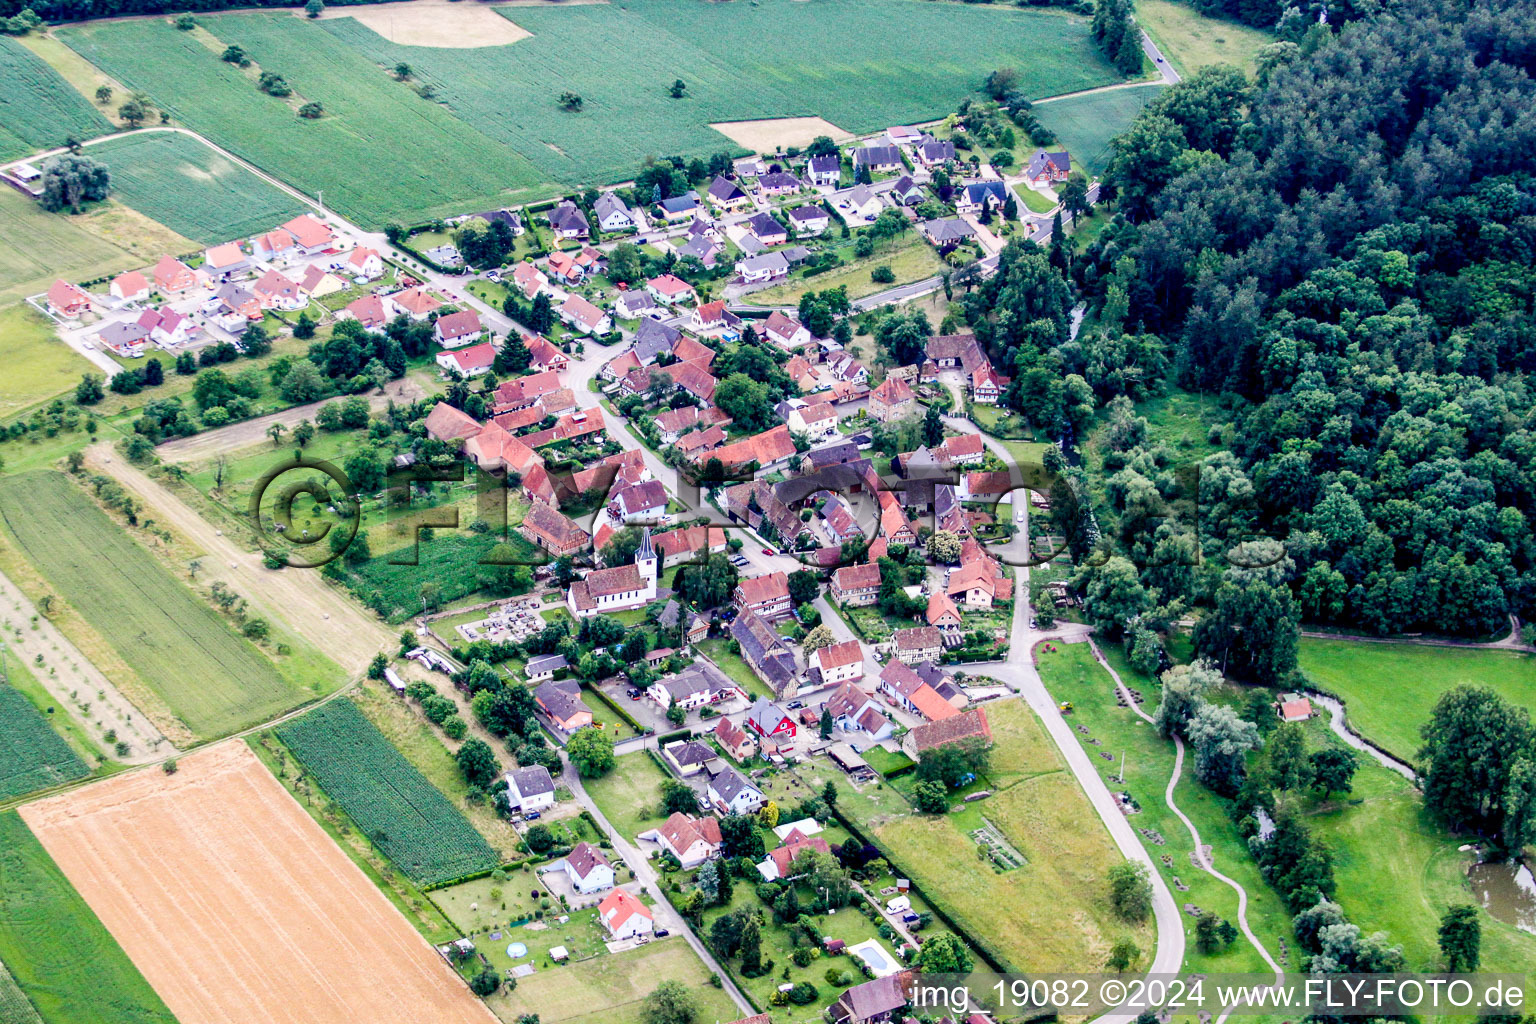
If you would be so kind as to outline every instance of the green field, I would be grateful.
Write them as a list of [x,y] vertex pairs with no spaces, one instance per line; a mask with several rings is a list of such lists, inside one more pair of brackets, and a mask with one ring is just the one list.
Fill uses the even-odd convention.
[[178,133],[150,132],[101,142],[89,152],[111,169],[113,192],[119,200],[195,242],[210,244],[247,236],[272,228],[306,210],[306,206],[192,137]]
[[[67,44],[130,88],[143,90],[184,124],[311,194],[324,188],[328,205],[367,224],[477,208],[552,193],[559,186],[625,180],[646,157],[661,154],[703,155],[736,147],[709,124],[769,117],[819,115],[852,132],[944,117],[999,65],[1018,69],[1020,90],[1033,98],[1103,85],[1120,79],[1089,42],[1086,19],[1055,11],[929,4],[911,0],[767,0],[754,4],[708,4],[690,0],[636,0],[630,3],[500,10],[533,36],[509,45],[463,49],[396,45],[351,18],[303,19],[267,12],[201,16],[199,22],[218,42],[240,44],[261,68],[283,73],[299,97],[322,102],[327,116],[317,121],[298,120],[286,103],[257,93],[245,73],[224,63],[198,38],[157,19],[78,25],[57,30]],[[572,115],[556,99],[567,88],[583,96],[584,108]],[[412,66],[413,82],[399,83],[384,71],[403,61]],[[666,89],[677,76],[687,80],[688,97],[671,100]],[[828,54],[805,49],[809,38],[840,41]],[[435,100],[422,100],[414,87],[431,85]],[[392,152],[389,162],[373,158],[378,144]]]
[[0,963],[0,1019],[10,1024],[44,1024],[31,1002],[2,963]]
[[26,156],[36,151],[64,145],[68,138],[83,140],[108,132],[112,127],[102,115],[44,61],[13,39],[0,37],[0,159],[6,160]]
[[324,191],[326,204],[373,227],[394,219],[415,220],[420,213],[501,205],[549,193],[529,162],[390,78],[372,62],[320,28],[285,12],[200,16],[199,21],[223,42],[243,45],[264,68],[282,73],[299,96],[322,102],[327,115],[319,120],[299,119],[284,101],[261,94],[238,68],[223,62],[190,33],[177,32],[167,21],[145,20],[84,24],[56,30],[67,44],[130,88],[147,92],[179,121],[311,195]]
[[1240,67],[1252,78],[1254,71],[1254,56],[1259,48],[1273,41],[1272,33],[1231,21],[1206,17],[1181,0],[1136,0],[1136,21],[1155,39],[1166,58],[1185,76],[1211,64],[1226,63]]
[[1159,83],[1064,97],[1035,105],[1033,111],[1041,123],[1055,134],[1061,147],[1070,153],[1075,167],[1090,175],[1102,175],[1112,155],[1109,142],[1121,132],[1164,87]]
[[7,419],[18,412],[70,389],[79,381],[81,375],[95,368],[56,336],[51,324],[45,317],[23,304],[0,310],[0,350],[7,355],[7,371],[0,383],[0,419]]
[[276,729],[277,735],[314,776],[321,787],[408,876],[422,883],[440,881],[496,866],[497,855],[444,796],[384,738],[378,730],[350,700],[334,700]]
[[1442,693],[1460,682],[1487,685],[1518,706],[1536,708],[1536,657],[1512,651],[1465,649],[1408,644],[1386,644],[1304,638],[1300,643],[1299,662],[1303,673],[1320,687],[1346,701],[1348,721],[1356,731],[1402,760],[1413,761],[1422,742],[1419,731]]
[[[35,202],[24,197],[9,187],[0,187],[0,238],[6,243],[0,246],[0,306],[46,290],[55,279],[60,277],[75,281],[98,278],[145,264],[123,248],[86,229],[88,215],[72,217],[47,213]],[[1,395],[15,386],[8,383]]]
[[[971,935],[984,941],[1020,970],[1070,971],[1095,968],[1114,941],[1128,937],[1146,951],[1155,943],[1149,926],[1128,926],[1115,919],[1108,906],[1104,878],[1109,866],[1122,860],[1075,779],[1065,768],[1032,710],[1019,699],[989,703],[986,714],[994,734],[993,765],[986,780],[993,796],[942,816],[910,814],[879,825],[874,834],[932,900],[944,902]],[[980,860],[971,832],[991,822],[1025,858],[1023,866],[1001,871]]]
[[61,736],[55,732],[41,712],[19,691],[0,682],[0,799],[17,796],[87,775],[89,770]]
[[660,824],[665,816],[658,813],[660,802],[659,786],[668,776],[646,751],[638,751],[618,757],[614,769],[600,778],[584,780],[584,787],[610,825],[627,839],[634,841],[639,833]]
[[0,478],[0,515],[21,552],[147,684],[159,694],[187,727],[200,737],[215,737],[267,718],[320,693],[287,680],[258,648],[238,635],[224,619],[171,576],[150,553],[136,543],[62,473],[41,471]]
[[14,811],[0,814],[0,959],[47,1024],[175,1024],[175,1019]]

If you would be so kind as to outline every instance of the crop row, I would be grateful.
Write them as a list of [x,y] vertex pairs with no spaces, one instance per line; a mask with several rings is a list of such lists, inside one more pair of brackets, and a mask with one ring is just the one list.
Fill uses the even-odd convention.
[[17,796],[86,775],[89,769],[21,692],[0,682],[0,799]]
[[494,867],[498,860],[493,850],[443,794],[400,754],[352,702],[336,699],[276,729],[278,735],[324,790],[389,858],[413,879],[426,884]]

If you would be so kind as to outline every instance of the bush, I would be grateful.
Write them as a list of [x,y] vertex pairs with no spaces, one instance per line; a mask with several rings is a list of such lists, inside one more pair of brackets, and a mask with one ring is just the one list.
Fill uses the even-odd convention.
[[456,740],[463,739],[468,731],[466,722],[459,715],[455,714],[445,719],[441,724],[445,734],[451,739]]
[[891,283],[895,281],[895,275],[893,269],[889,266],[885,265],[881,265],[874,268],[871,272],[871,280],[876,283]]

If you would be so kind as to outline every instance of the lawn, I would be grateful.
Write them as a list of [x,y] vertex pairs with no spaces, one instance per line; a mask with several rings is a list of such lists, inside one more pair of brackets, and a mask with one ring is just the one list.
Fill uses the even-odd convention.
[[1033,111],[1044,126],[1056,134],[1059,144],[1070,153],[1075,167],[1091,175],[1102,175],[1112,155],[1110,141],[1122,132],[1147,104],[1162,91],[1161,83],[1069,96],[1036,104]]
[[[1236,923],[1237,893],[1192,864],[1193,844],[1185,827],[1164,803],[1163,795],[1173,768],[1175,752],[1172,743],[1157,736],[1151,725],[1116,703],[1112,679],[1093,659],[1087,644],[1055,645],[1054,653],[1037,646],[1040,675],[1055,701],[1071,701],[1075,707],[1068,722],[1111,790],[1130,794],[1140,811],[1128,819],[1175,897]],[[1219,800],[1192,779],[1188,760],[1175,793],[1175,802],[1194,821],[1204,843],[1213,846],[1216,869],[1239,881],[1249,893],[1248,920],[1271,954],[1279,957],[1280,939],[1290,941],[1289,915],[1262,878]],[[1185,917],[1187,965],[1193,970],[1261,972],[1267,968],[1256,950],[1242,938],[1222,953],[1204,957],[1195,947],[1194,918]],[[1132,670],[1116,645],[1102,648],[1127,685],[1142,691],[1149,714],[1158,701],[1158,682]],[[1121,753],[1124,757],[1124,782],[1119,782]]]
[[767,683],[757,676],[741,656],[730,651],[728,638],[723,637],[707,638],[696,645],[698,651],[734,681],[741,685],[750,696],[774,699],[775,695]]
[[[282,73],[299,96],[324,103],[325,116],[317,120],[299,119],[284,101],[259,94],[242,70],[223,62],[191,33],[177,32],[167,21],[152,19],[74,25],[56,32],[68,45],[129,88],[143,90],[175,118],[309,194],[325,193],[325,204],[371,227],[455,210],[494,207],[547,195],[550,190],[528,161],[392,79],[363,54],[314,24],[284,12],[199,16],[199,22],[221,42],[241,44],[263,68]],[[377,159],[382,145],[392,159]]]
[[639,833],[659,824],[665,816],[659,814],[660,800],[659,785],[669,777],[647,751],[641,750],[617,757],[614,769],[600,778],[584,780],[584,787],[610,825],[627,839],[634,841]]
[[309,208],[191,136],[157,131],[109,140],[91,148],[90,155],[110,167],[114,195],[129,206],[199,244],[212,244],[269,230]]
[[70,138],[81,140],[107,133],[113,127],[89,102],[42,59],[14,39],[0,37],[0,159],[6,160],[26,156],[36,151],[61,146]]
[[1014,190],[1025,207],[1032,212],[1041,214],[1050,212],[1055,209],[1058,204],[1053,202],[1047,197],[1031,188],[1021,185]]
[[175,1024],[175,1019],[15,812],[0,813],[0,929],[0,959],[47,1024]]
[[641,1024],[645,998],[664,980],[679,980],[688,990],[697,1007],[699,1022],[737,1020],[741,1013],[724,991],[709,985],[707,969],[681,937],[672,937],[618,954],[606,954],[576,963],[537,970],[533,975],[519,979],[515,990],[503,989],[488,1000],[488,1005],[506,1022],[528,1013],[537,1013],[542,1024]]
[[[900,284],[914,282],[938,274],[945,266],[934,250],[912,232],[895,241],[877,247],[874,255],[865,259],[856,259],[834,270],[808,277],[793,276],[783,284],[752,293],[751,302],[766,304],[794,304],[805,291],[820,291],[845,286],[851,300],[864,297]],[[892,269],[896,281],[883,284],[874,282],[871,277],[872,269],[885,265]]]
[[1384,644],[1306,638],[1300,642],[1299,661],[1302,672],[1322,689],[1337,695],[1346,702],[1348,719],[1353,729],[1401,759],[1412,762],[1422,742],[1419,732],[1442,693],[1459,683],[1474,683],[1492,688],[1519,707],[1536,707],[1536,657],[1511,651],[1463,649],[1409,644]]
[[[995,735],[995,777],[989,775],[993,796],[942,816],[910,814],[885,823],[875,831],[878,838],[932,900],[944,902],[971,935],[984,941],[1018,970],[1083,971],[1100,964],[1113,942],[1128,937],[1144,950],[1151,950],[1155,942],[1149,925],[1129,926],[1115,918],[1108,905],[1105,874],[1121,858],[1072,774],[1068,773],[1032,711],[1023,702],[1011,699],[988,704],[987,714]],[[999,830],[1026,862],[1009,870],[987,865],[971,832],[989,824]]]
[[498,862],[496,854],[446,797],[417,770],[349,700],[335,700],[276,728],[277,735],[325,791],[390,858],[414,880],[428,884],[491,868]]
[[145,684],[157,693],[187,728],[202,739],[223,735],[314,698],[341,681],[322,671],[308,684],[297,677],[315,668],[287,655],[280,666],[236,632],[226,620],[174,578],[159,562],[98,508],[65,476],[55,472],[35,472],[0,478],[0,515],[17,547],[55,589],[109,643]]
[[[314,21],[265,12],[199,16],[199,25],[220,43],[241,45],[261,68],[283,73],[299,97],[322,102],[327,116],[313,122],[297,119],[287,103],[256,94],[246,74],[224,63],[193,33],[179,33],[161,19],[73,26],[57,31],[66,43],[129,88],[142,89],[184,123],[310,194],[324,188],[329,205],[370,225],[475,210],[550,194],[557,186],[624,181],[651,154],[701,155],[737,148],[710,123],[817,114],[854,133],[945,116],[974,91],[988,71],[1003,65],[1019,69],[1019,90],[1033,98],[1112,83],[1120,78],[1089,41],[1087,19],[1058,11],[926,4],[911,0],[830,0],[814,5],[772,0],[753,5],[702,5],[674,0],[638,0],[630,3],[498,10],[532,35],[514,43],[465,49],[399,45],[347,16]],[[831,56],[804,54],[805,38],[858,40]],[[570,114],[556,100],[567,89],[584,98],[582,110]],[[671,100],[666,88],[679,74],[687,80],[687,98]],[[412,80],[400,83],[384,70],[408,62]],[[720,39],[754,39],[758,46],[724,51]],[[370,145],[386,146],[394,160],[370,159]],[[430,86],[430,101],[416,92]]]
[[7,354],[7,372],[0,386],[0,419],[7,419],[23,410],[72,388],[84,373],[93,371],[94,367],[56,336],[50,321],[24,304],[0,310],[0,350]]
[[90,770],[71,747],[52,727],[41,711],[20,691],[5,683],[0,683],[0,801],[87,775]]
[[1203,16],[1186,3],[1175,0],[1137,0],[1136,20],[1152,37],[1175,69],[1186,75],[1210,65],[1224,63],[1241,67],[1252,79],[1254,72],[1254,56],[1259,48],[1273,41],[1273,36],[1265,31],[1233,22]]

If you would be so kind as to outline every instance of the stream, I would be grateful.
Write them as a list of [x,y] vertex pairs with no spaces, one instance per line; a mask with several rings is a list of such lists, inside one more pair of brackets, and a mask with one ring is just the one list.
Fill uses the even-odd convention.
[[1385,767],[1401,775],[1413,784],[1418,785],[1414,768],[1366,742],[1348,727],[1344,708],[1341,702],[1334,698],[1314,691],[1307,691],[1308,698],[1329,711],[1331,730],[1349,746],[1366,754]]

